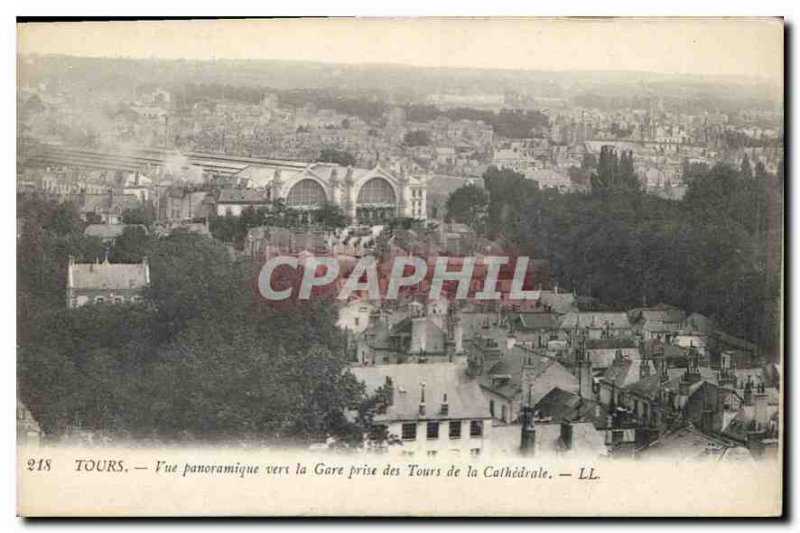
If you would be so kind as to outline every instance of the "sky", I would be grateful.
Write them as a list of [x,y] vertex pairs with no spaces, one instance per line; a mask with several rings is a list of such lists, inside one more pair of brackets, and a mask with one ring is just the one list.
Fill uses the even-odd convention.
[[18,25],[18,53],[23,54],[55,54],[101,57],[212,59],[260,59],[314,61],[330,63],[386,63],[433,67],[451,67],[547,70],[604,70],[709,75],[751,76],[783,84],[783,22],[779,19],[742,19],[724,18],[602,19],[444,18],[370,19],[339,18],[330,19],[220,20],[33,23]]

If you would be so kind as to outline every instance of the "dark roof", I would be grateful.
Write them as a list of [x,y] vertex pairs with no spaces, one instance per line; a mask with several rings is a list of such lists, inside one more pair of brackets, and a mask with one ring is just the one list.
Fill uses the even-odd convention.
[[643,397],[651,399],[657,399],[659,392],[663,389],[672,390],[676,390],[681,379],[680,377],[668,377],[667,381],[662,383],[660,375],[656,374],[637,381],[627,386],[626,390]]
[[553,329],[557,329],[560,327],[561,319],[559,315],[551,313],[539,313],[535,312],[525,313],[516,313],[516,315],[514,323],[515,327],[521,330],[532,330]]
[[540,418],[549,418],[556,422],[586,420],[592,422],[596,428],[601,429],[606,427],[609,413],[607,407],[594,400],[583,398],[573,392],[565,391],[557,387],[547,393],[536,405],[534,410]]

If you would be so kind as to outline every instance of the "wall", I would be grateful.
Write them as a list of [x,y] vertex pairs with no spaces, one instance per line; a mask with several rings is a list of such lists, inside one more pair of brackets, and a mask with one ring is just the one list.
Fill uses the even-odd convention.
[[[389,446],[389,453],[399,455],[412,456],[420,458],[430,457],[428,452],[435,452],[436,457],[468,458],[473,456],[475,450],[479,450],[479,455],[486,455],[489,451],[489,445],[491,438],[491,431],[492,423],[491,419],[475,419],[483,422],[483,433],[481,437],[470,437],[470,420],[453,420],[460,423],[461,429],[461,438],[451,439],[449,435],[449,419],[439,421],[439,435],[437,439],[427,440],[427,420],[416,421],[417,427],[416,439],[404,441],[402,446]],[[388,425],[388,432],[401,438],[402,434],[402,422],[396,422]]]

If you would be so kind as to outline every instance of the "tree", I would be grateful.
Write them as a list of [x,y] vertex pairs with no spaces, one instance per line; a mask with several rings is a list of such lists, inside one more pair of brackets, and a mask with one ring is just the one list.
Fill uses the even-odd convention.
[[753,172],[751,163],[748,155],[745,151],[745,153],[742,160],[740,172],[744,179],[751,179],[753,176]]
[[323,226],[323,228],[329,231],[346,227],[350,223],[349,218],[339,206],[330,203],[326,203],[316,211],[314,215],[314,218],[316,222]]
[[152,203],[148,202],[146,205],[138,206],[134,208],[128,208],[123,211],[122,218],[123,223],[128,224],[137,224],[147,226],[149,227],[153,222],[155,218],[155,209]]
[[109,257],[112,263],[138,263],[142,261],[144,257],[148,256],[155,243],[155,239],[149,235],[144,227],[138,226],[128,226],[123,229],[122,234],[116,239],[113,246]]
[[248,289],[241,274],[237,273],[238,266],[233,262],[227,249],[223,244],[196,234],[175,233],[157,242],[150,257],[151,284],[146,295],[158,310],[161,325],[168,336],[181,329],[192,319],[234,313],[247,302]]
[[466,224],[478,232],[484,232],[488,216],[489,196],[486,190],[473,184],[469,184],[454,191],[448,198],[446,205],[446,209],[447,213],[446,220],[458,222]]
[[403,145],[410,147],[421,147],[428,146],[432,143],[429,135],[426,131],[420,130],[413,130],[406,133],[403,138]]
[[356,158],[348,152],[330,148],[326,148],[322,149],[317,159],[318,162],[332,163],[347,167],[356,165]]
[[585,172],[593,170],[597,168],[597,158],[594,154],[588,153],[584,153],[581,163],[581,170]]

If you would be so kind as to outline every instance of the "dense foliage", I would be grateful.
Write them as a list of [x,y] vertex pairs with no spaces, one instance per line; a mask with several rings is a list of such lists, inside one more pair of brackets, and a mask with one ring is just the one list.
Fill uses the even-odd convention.
[[[279,200],[266,207],[253,208],[249,207],[243,209],[240,216],[227,215],[223,216],[212,216],[209,220],[210,231],[215,238],[225,243],[233,244],[239,250],[243,249],[246,237],[251,228],[263,226],[270,226],[288,228],[301,228],[307,225],[306,213],[285,206],[283,202]],[[338,205],[327,203],[310,213],[311,222],[321,229],[329,231],[346,227],[350,219]]]
[[356,158],[350,153],[346,151],[329,148],[321,150],[319,155],[316,160],[319,162],[332,163],[347,167],[356,165]]
[[446,205],[447,214],[446,219],[448,222],[452,221],[466,224],[479,232],[484,231],[487,220],[489,204],[489,196],[485,189],[471,184],[462,187],[453,192],[448,198]]
[[775,355],[779,338],[777,305],[780,297],[783,177],[767,173],[760,164],[751,178],[724,164],[712,168],[690,167],[688,192],[683,202],[671,201],[648,195],[633,187],[604,187],[585,193],[560,194],[550,190],[539,190],[534,183],[513,171],[490,168],[485,175],[485,184],[490,196],[488,231],[492,236],[502,238],[523,254],[549,261],[551,280],[612,306],[623,308],[664,302],[713,317],[722,330],[760,344],[768,354]]
[[332,434],[346,440],[359,438],[363,429],[344,417],[349,408],[358,410],[364,399],[363,387],[346,371],[341,334],[335,326],[335,307],[327,300],[288,303],[277,307],[258,298],[255,284],[258,265],[233,260],[226,246],[211,238],[178,232],[161,239],[140,233],[141,228],[129,228],[110,250],[111,259],[139,260],[146,254],[151,265],[151,285],[142,303],[134,305],[94,305],[76,309],[66,309],[65,272],[69,254],[80,260],[95,260],[101,251],[99,245],[82,236],[84,224],[70,206],[39,198],[21,198],[19,205],[24,240],[20,240],[18,280],[18,375],[19,395],[50,437],[75,428],[99,430],[115,435],[163,440],[232,438],[317,440]]

